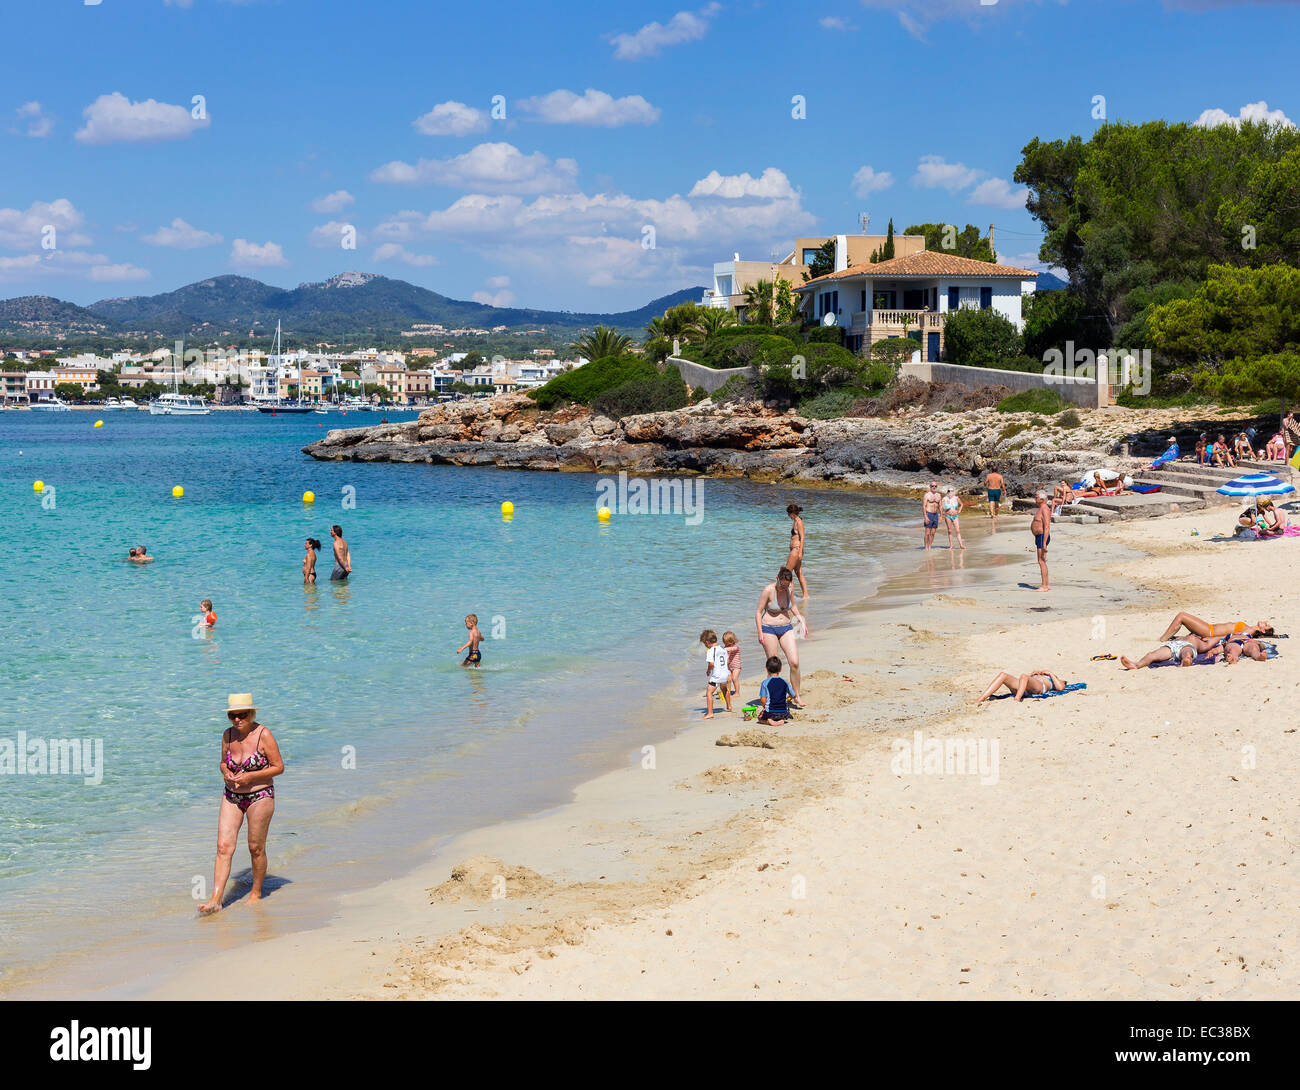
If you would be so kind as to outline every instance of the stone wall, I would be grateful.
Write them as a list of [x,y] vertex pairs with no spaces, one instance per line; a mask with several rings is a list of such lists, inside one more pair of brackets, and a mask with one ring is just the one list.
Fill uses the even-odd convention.
[[926,382],[954,383],[971,387],[994,385],[1005,385],[1015,393],[1037,389],[1052,389],[1057,391],[1066,402],[1085,409],[1105,407],[1108,388],[1094,379],[1080,379],[1006,370],[963,366],[945,363],[904,363],[900,372],[902,377],[910,376]]
[[757,372],[751,367],[724,369],[715,369],[684,359],[670,356],[667,360],[667,364],[677,366],[684,382],[693,389],[703,389],[706,393],[711,394],[721,387],[731,378],[736,376],[755,377]]

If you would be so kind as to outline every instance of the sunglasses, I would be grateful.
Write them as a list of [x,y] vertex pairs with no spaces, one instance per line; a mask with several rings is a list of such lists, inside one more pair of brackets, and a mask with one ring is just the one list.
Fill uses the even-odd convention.
[[232,721],[239,719],[250,717],[252,713],[248,711],[233,711],[228,713],[228,719]]

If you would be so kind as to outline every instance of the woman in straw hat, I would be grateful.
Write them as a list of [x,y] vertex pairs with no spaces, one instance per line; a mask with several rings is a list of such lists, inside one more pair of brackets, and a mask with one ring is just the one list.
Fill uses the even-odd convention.
[[256,711],[250,693],[229,695],[227,714],[232,726],[223,733],[220,767],[225,783],[224,797],[220,806],[217,849],[212,897],[198,909],[204,915],[219,911],[240,829],[245,817],[249,821],[247,838],[253,876],[249,902],[260,900],[267,868],[266,837],[274,811],[274,777],[284,772],[283,760],[271,732],[255,720]]

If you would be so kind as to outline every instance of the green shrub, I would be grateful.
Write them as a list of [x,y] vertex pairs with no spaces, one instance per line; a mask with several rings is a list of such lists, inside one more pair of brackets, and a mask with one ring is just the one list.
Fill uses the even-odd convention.
[[818,343],[837,345],[843,345],[844,332],[841,326],[831,326],[819,325],[809,329],[806,335],[806,340],[809,344]]
[[1056,390],[1036,389],[1023,391],[1003,399],[997,406],[997,410],[1004,413],[1025,412],[1043,413],[1049,415],[1054,415],[1061,412],[1066,408],[1066,403]]
[[710,396],[714,403],[719,405],[737,401],[746,401],[762,398],[758,383],[754,379],[741,375],[737,375],[732,377]]
[[1008,440],[1019,434],[1027,429],[1029,425],[1022,423],[1012,423],[1005,426],[999,433],[999,437],[1004,440]]
[[601,393],[592,400],[591,407],[594,412],[616,419],[639,414],[680,409],[689,403],[687,388],[680,375],[678,368],[671,366],[663,374],[656,373],[653,377],[637,378]]
[[1059,414],[1054,422],[1059,427],[1072,429],[1081,426],[1082,422],[1077,410],[1069,409]]
[[821,420],[834,419],[844,416],[855,404],[859,396],[855,391],[840,389],[822,393],[801,403],[799,407],[800,413],[808,418]]
[[777,325],[772,328],[772,332],[776,335],[784,337],[797,344],[802,343],[805,339],[802,322],[790,322]]
[[575,402],[588,405],[600,394],[629,382],[659,377],[659,372],[653,363],[639,356],[610,356],[595,360],[557,376],[544,385],[528,393],[542,409],[551,409],[566,403]]
[[784,361],[788,363],[799,350],[795,343],[785,338],[768,333],[749,334],[742,336],[711,338],[705,344],[700,362],[716,369],[727,369],[736,367],[761,366],[768,363]]
[[879,390],[884,388],[894,381],[896,374],[895,368],[887,362],[876,360],[868,360],[863,377],[863,384],[872,390]]
[[944,327],[945,357],[947,361],[957,365],[1000,368],[1003,362],[1021,357],[1023,352],[1023,339],[1012,322],[993,309],[968,308],[948,313]]
[[870,351],[870,359],[889,366],[896,372],[902,364],[910,361],[913,353],[917,350],[917,343],[910,338],[895,337],[882,340],[871,346]]

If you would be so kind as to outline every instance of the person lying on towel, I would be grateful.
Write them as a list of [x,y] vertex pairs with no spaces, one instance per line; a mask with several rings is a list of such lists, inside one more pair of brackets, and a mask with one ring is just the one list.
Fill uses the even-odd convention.
[[976,703],[981,703],[990,699],[997,690],[1004,686],[1015,696],[1016,702],[1021,702],[1026,695],[1039,695],[1051,690],[1062,691],[1067,688],[1068,683],[1047,670],[1040,670],[1018,676],[1002,671]]

